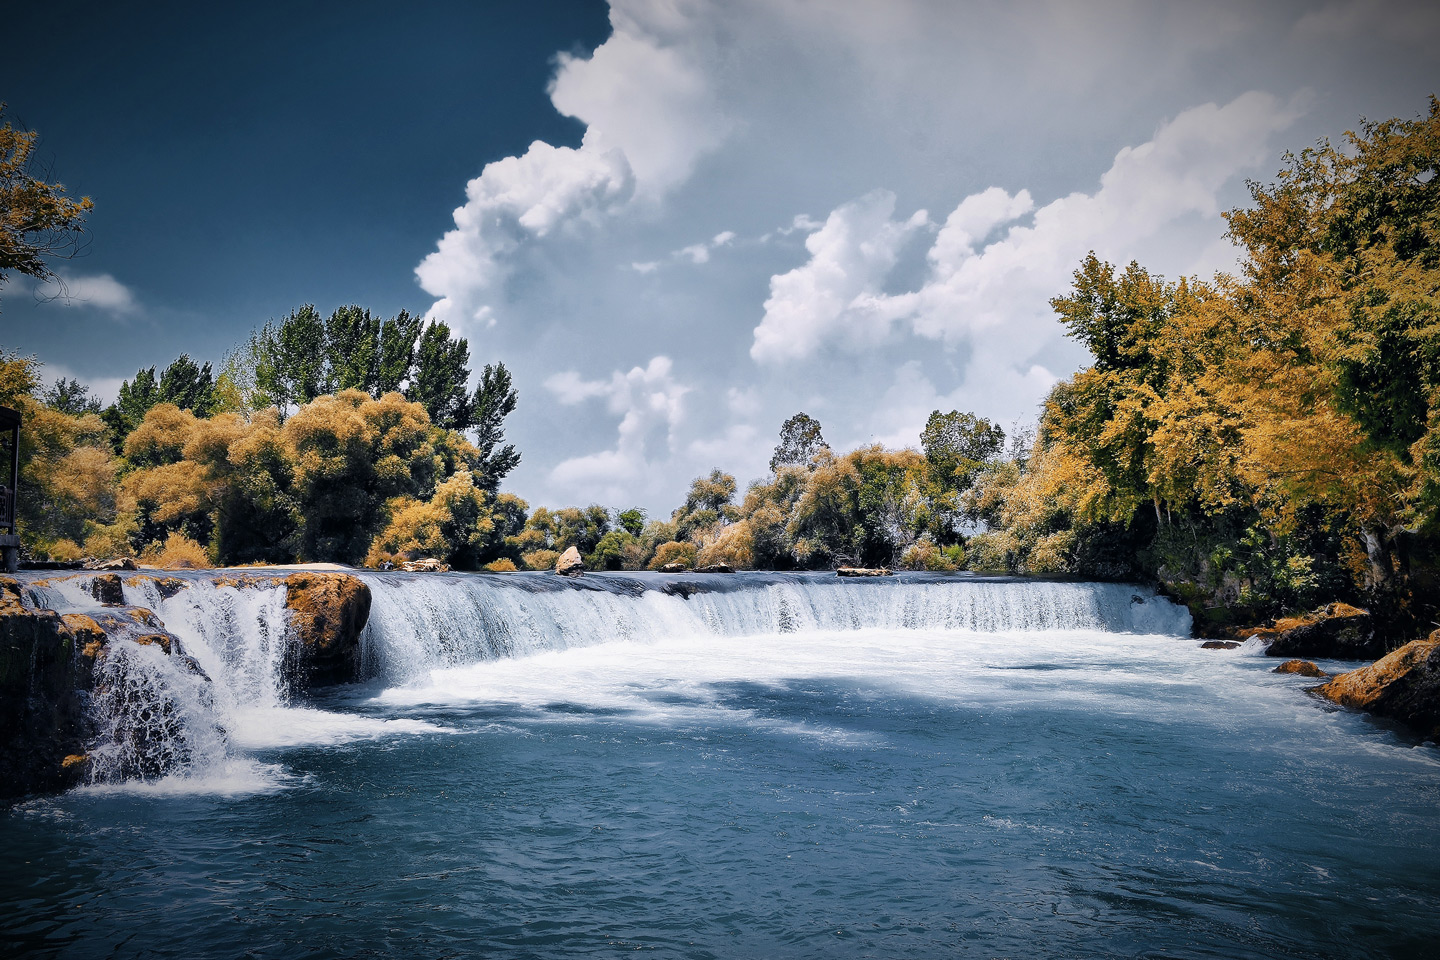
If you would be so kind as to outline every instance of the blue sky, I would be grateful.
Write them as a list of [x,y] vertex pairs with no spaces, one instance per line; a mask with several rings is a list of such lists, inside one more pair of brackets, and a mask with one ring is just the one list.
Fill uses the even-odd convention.
[[832,445],[914,444],[929,410],[961,408],[1010,423],[1031,419],[1047,388],[1085,361],[1045,306],[1089,249],[1117,263],[1134,258],[1165,274],[1207,274],[1234,264],[1218,213],[1245,200],[1245,179],[1272,177],[1283,153],[1373,118],[1419,114],[1439,84],[1440,17],[1432,4],[1366,0],[1312,3],[1047,2],[1003,5],[917,0],[616,0],[606,3],[203,5],[50,5],[6,14],[15,35],[45,42],[9,45],[0,76],[9,116],[42,132],[42,154],[72,191],[96,199],[87,256],[62,265],[73,298],[41,303],[20,278],[0,292],[0,346],[38,354],[49,375],[74,374],[107,396],[140,365],[164,364],[182,351],[215,361],[253,328],[305,302],[427,312],[468,335],[477,362],[502,359],[515,371],[522,401],[509,430],[526,458],[508,486],[535,504],[602,502],[668,511],[694,475],[719,465],[745,480],[762,475],[780,422],[801,408],[819,418]]

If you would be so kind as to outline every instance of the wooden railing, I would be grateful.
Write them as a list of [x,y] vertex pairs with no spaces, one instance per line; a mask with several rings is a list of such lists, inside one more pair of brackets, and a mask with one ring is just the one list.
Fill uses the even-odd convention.
[[4,485],[0,485],[0,529],[8,533],[14,533],[15,523],[15,491]]

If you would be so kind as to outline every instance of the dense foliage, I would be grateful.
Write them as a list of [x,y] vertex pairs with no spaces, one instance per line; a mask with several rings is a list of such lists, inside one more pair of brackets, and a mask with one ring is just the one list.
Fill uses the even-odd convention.
[[527,514],[524,503],[497,490],[520,457],[505,441],[502,422],[516,407],[517,395],[504,364],[486,365],[471,394],[468,345],[441,324],[426,325],[404,313],[381,323],[360,307],[342,307],[325,321],[308,305],[263,328],[232,354],[219,375],[184,354],[163,369],[143,368],[122,384],[116,402],[102,410],[83,385],[63,378],[42,391],[37,361],[12,354],[0,356],[0,402],[23,412],[20,509],[22,541],[30,554],[55,559],[136,554],[144,558],[227,564],[288,561],[397,562],[425,555],[468,568],[509,558],[514,551],[504,541],[521,531]]

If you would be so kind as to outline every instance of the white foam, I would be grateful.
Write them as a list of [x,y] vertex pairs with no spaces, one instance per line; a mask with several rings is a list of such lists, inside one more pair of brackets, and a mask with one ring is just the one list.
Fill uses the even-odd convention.
[[300,707],[259,707],[234,710],[227,718],[231,744],[239,749],[254,750],[335,745],[365,740],[430,733],[453,732],[448,728],[420,720],[378,718]]
[[296,786],[302,779],[288,773],[281,765],[260,762],[250,758],[237,757],[210,764],[187,768],[156,780],[132,780],[96,783],[78,788],[77,794],[102,796],[127,795],[147,797],[200,796],[236,797],[275,793]]

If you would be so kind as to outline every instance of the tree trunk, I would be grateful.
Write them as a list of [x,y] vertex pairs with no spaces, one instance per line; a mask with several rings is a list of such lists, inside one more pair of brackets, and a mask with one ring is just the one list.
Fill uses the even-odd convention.
[[1376,592],[1389,587],[1393,574],[1393,567],[1389,533],[1384,527],[1376,525],[1365,529],[1362,535],[1369,562],[1370,588]]

